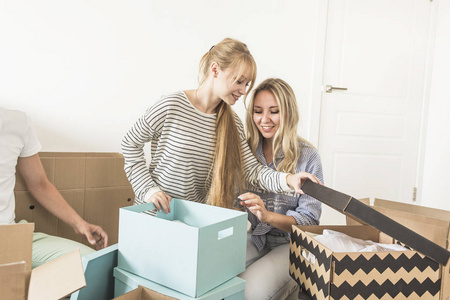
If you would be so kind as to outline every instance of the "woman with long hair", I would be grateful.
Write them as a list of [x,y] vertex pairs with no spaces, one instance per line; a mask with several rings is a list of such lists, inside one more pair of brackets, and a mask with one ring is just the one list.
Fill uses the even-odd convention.
[[[246,280],[245,299],[285,299],[286,293],[293,292],[285,287],[290,286],[291,290],[296,289],[297,285],[289,275],[289,239],[292,225],[318,225],[321,212],[321,206],[319,201],[305,194],[285,193],[280,193],[264,190],[256,186],[249,185],[250,192],[240,195],[240,204],[247,208],[251,229],[248,235],[247,252],[247,269],[239,276]],[[280,172],[293,173],[306,172],[323,181],[322,167],[318,152],[311,144],[297,134],[297,128],[299,117],[295,95],[291,87],[284,80],[271,78],[260,83],[253,93],[247,107],[246,122],[247,140],[252,152],[262,164]]]

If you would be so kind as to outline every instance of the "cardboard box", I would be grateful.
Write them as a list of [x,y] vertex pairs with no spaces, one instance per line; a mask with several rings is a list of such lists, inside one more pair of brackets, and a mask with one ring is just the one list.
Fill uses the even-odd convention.
[[0,299],[27,299],[31,300],[36,299],[59,299],[85,286],[85,280],[81,264],[81,260],[79,250],[74,251],[49,262],[32,270],[31,269],[32,234],[33,234],[34,224],[14,224],[12,225],[0,225]]
[[[326,226],[293,226],[291,237],[290,270],[291,275],[313,299],[438,299],[442,298],[441,285],[443,266],[447,265],[450,256],[450,252],[356,199],[323,186],[307,181],[302,188],[304,192],[343,213],[371,226],[347,226],[342,227]],[[340,231],[354,237],[385,243],[399,241],[412,250],[408,251],[393,252],[335,253],[309,236],[306,232],[321,233],[325,228]],[[316,259],[314,263],[309,262],[302,254],[303,249],[315,255]]]
[[[100,226],[107,232],[109,239],[109,244],[115,244],[118,240],[118,230],[119,208],[134,204],[134,193],[124,171],[124,160],[122,155],[118,153],[81,153],[59,152],[40,152],[39,156],[49,179],[72,207],[76,210],[79,215],[89,222]],[[59,220],[45,209],[35,200],[27,189],[20,172],[16,172],[16,179],[15,193],[16,201],[16,222],[23,219],[36,224],[36,231],[71,239],[91,246],[86,239],[76,235],[72,228]]]
[[21,300],[26,299],[27,295],[28,287],[29,274],[26,269],[26,263],[23,261],[20,262],[0,265],[0,299]]
[[220,299],[229,300],[244,300],[245,280],[238,277],[235,277],[223,283],[217,287],[211,290],[199,297],[195,298],[186,295],[153,282],[147,279],[143,278],[119,268],[114,268],[115,286],[115,296],[117,297],[133,290],[137,288],[141,285],[151,290],[170,297],[169,299],[192,300],[216,300]]
[[151,203],[128,207],[120,208],[118,266],[122,269],[195,298],[200,296],[244,271],[245,267],[247,229],[247,213],[178,199],[171,199],[171,212],[167,214],[160,210],[155,217],[142,212],[152,210],[156,207]]
[[117,300],[178,300],[175,298],[171,297],[158,293],[147,288],[142,286],[139,286],[138,288],[131,291],[123,295],[113,299]]
[[[443,210],[404,203],[380,199],[375,198],[373,208],[399,223],[411,229],[415,232],[423,236],[426,236],[429,240],[450,251],[450,211]],[[442,300],[450,298],[450,264],[447,264],[442,272],[441,295]]]

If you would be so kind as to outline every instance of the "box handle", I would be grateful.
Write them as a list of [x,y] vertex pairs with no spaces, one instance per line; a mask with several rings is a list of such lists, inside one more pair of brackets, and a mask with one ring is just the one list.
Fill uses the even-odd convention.
[[316,260],[316,256],[305,248],[302,247],[301,250],[300,254],[304,259],[310,263],[310,264],[315,265]]
[[233,227],[228,227],[230,228],[227,228],[218,232],[218,240],[220,240],[230,236],[233,235]]
[[151,216],[158,216],[158,212],[154,203],[150,202],[151,203],[145,203],[140,205],[148,207],[147,209],[142,211],[142,213],[145,213]]

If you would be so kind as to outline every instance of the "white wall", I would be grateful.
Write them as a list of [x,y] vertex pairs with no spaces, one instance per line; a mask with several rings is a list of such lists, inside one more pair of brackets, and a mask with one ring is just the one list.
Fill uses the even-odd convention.
[[427,127],[423,178],[421,183],[423,188],[418,192],[420,192],[421,205],[450,210],[450,196],[448,188],[450,187],[450,95],[449,91],[450,81],[450,1],[438,1],[437,27],[433,59],[433,68],[431,74],[430,99],[428,110],[428,127]]
[[[317,22],[317,6],[320,1],[282,1],[278,0],[244,1],[235,0],[227,1],[164,1],[134,0],[130,1],[104,0],[87,1],[31,0],[8,0],[3,2],[0,13],[0,106],[23,110],[29,113],[35,122],[44,151],[91,151],[120,152],[120,140],[137,118],[163,94],[182,89],[191,89],[197,87],[198,63],[201,57],[213,45],[226,37],[234,37],[246,43],[256,60],[259,68],[257,83],[268,77],[281,77],[291,84],[298,97],[303,121],[299,132],[306,137],[308,132],[315,33],[309,28]],[[234,107],[242,119],[245,113],[243,104],[239,103]]]
[[[285,0],[222,1],[218,0],[178,1],[138,0],[84,0],[72,1],[50,0],[1,0],[0,7],[0,106],[27,111],[35,122],[44,151],[68,151],[119,152],[122,137],[136,119],[163,94],[182,89],[191,89],[197,86],[197,72],[199,59],[213,45],[225,37],[234,37],[247,43],[258,64],[258,83],[268,77],[281,77],[291,84],[298,98],[302,120],[299,133],[316,144],[320,95],[318,77],[321,48],[323,44],[315,33],[324,29],[323,9],[327,0],[311,1]],[[432,78],[427,131],[423,160],[423,182],[419,183],[420,203],[429,206],[450,209],[449,195],[443,188],[449,186],[450,144],[448,136],[450,104],[447,88],[450,80],[449,1],[440,1]],[[237,103],[234,108],[243,119],[244,113],[243,103]]]

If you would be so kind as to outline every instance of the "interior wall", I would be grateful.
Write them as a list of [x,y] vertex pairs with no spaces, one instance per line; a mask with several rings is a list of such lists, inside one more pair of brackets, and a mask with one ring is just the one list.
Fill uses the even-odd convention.
[[449,194],[447,189],[450,185],[450,140],[449,136],[450,122],[449,114],[450,112],[450,97],[448,91],[450,80],[450,1],[437,1],[438,8],[436,28],[436,37],[434,43],[434,53],[432,62],[430,94],[430,98],[428,110],[425,150],[422,182],[419,184],[420,204],[426,206],[450,210]]
[[[302,120],[298,132],[315,144],[318,136],[318,118],[320,107],[320,64],[323,44],[320,40],[325,21],[323,17],[327,1],[268,0],[240,1],[236,0],[160,1],[155,0],[105,1],[14,0],[1,2],[0,13],[0,106],[26,111],[35,123],[44,151],[65,151],[120,152],[120,140],[137,118],[162,95],[178,90],[196,88],[198,63],[202,55],[213,45],[225,37],[234,37],[246,43],[256,59],[258,66],[257,84],[268,77],[280,77],[290,83],[297,96]],[[426,137],[424,156],[423,178],[419,192],[422,205],[450,209],[450,202],[443,189],[450,184],[449,153],[450,147],[446,129],[450,127],[448,115],[450,111],[447,86],[450,81],[449,35],[450,21],[450,3],[446,1],[435,1],[439,6]],[[234,108],[243,120],[245,112],[243,102],[238,102]]]
[[[26,111],[32,118],[37,128],[44,151],[67,151],[120,152],[120,143],[123,136],[139,116],[161,96],[178,90],[197,88],[198,61],[210,47],[226,37],[233,37],[246,43],[256,60],[258,67],[257,84],[268,77],[281,77],[291,84],[298,98],[302,119],[299,132],[307,138],[308,133],[315,32],[309,29],[317,22],[317,5],[324,1],[240,1],[236,0],[224,1],[213,0],[189,1],[155,1],[143,0],[121,1],[98,0],[94,1],[19,0],[2,2],[0,15],[0,106]],[[235,107],[242,120],[246,111],[241,100]]]

